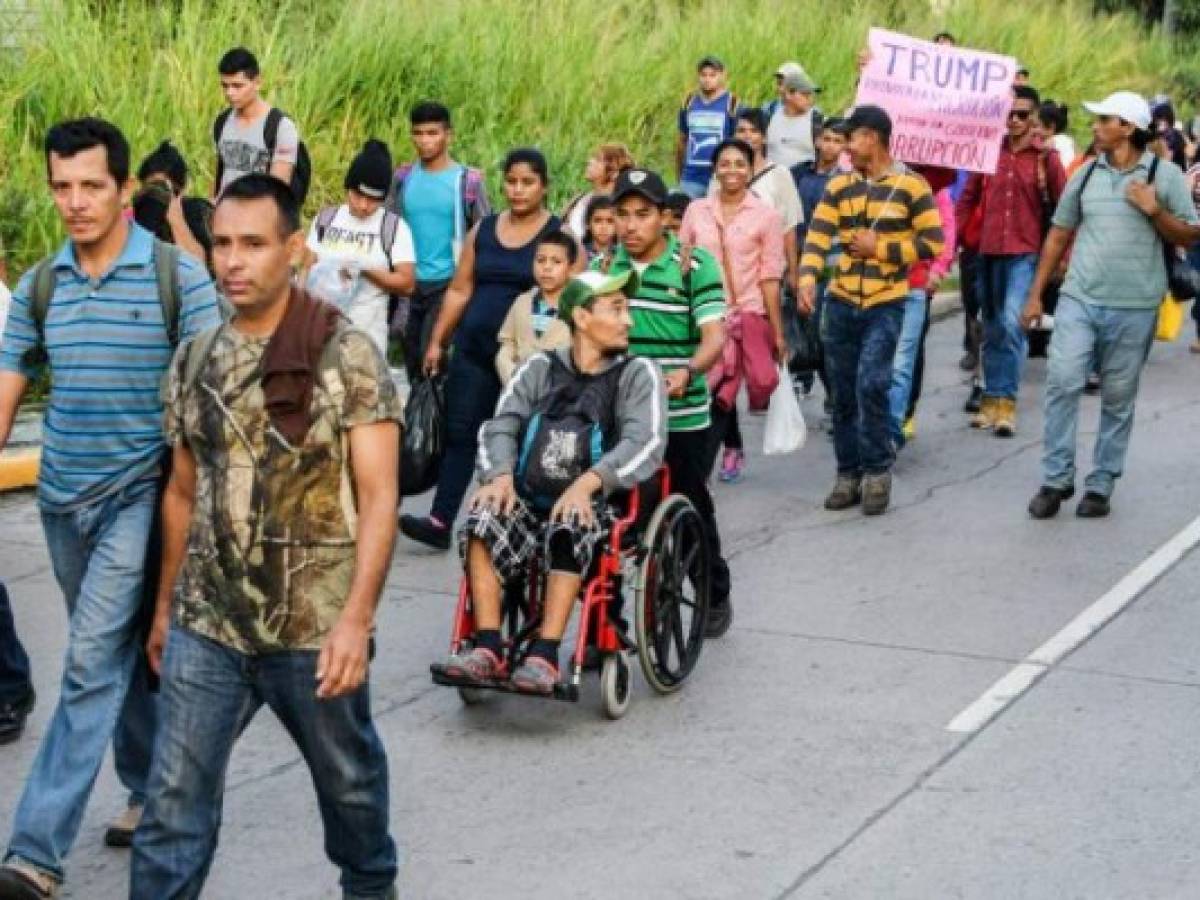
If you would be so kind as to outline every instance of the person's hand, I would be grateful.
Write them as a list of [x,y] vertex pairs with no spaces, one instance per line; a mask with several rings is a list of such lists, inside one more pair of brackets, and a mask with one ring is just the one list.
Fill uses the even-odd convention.
[[1153,185],[1138,181],[1133,181],[1128,184],[1126,191],[1126,199],[1147,217],[1152,217],[1157,214],[1160,209],[1156,192]]
[[152,671],[157,675],[161,675],[161,664],[169,628],[169,609],[166,615],[160,615],[156,610],[146,645],[146,653],[148,662]]
[[513,478],[510,474],[503,474],[496,477],[486,484],[480,487],[470,501],[470,507],[471,511],[488,510],[503,516],[509,516],[515,508],[517,499]]
[[806,317],[812,315],[815,309],[816,301],[816,285],[813,283],[807,283],[801,285],[797,293],[797,307],[799,312]]
[[585,527],[591,527],[595,521],[592,499],[601,484],[598,476],[589,471],[575,480],[560,496],[551,511],[550,521],[568,524],[575,522]]
[[877,235],[872,229],[860,229],[853,234],[848,251],[852,258],[861,260],[874,258],[877,247]]
[[1035,329],[1038,325],[1044,313],[1044,308],[1040,295],[1030,293],[1027,299],[1020,317],[1020,323],[1022,328],[1027,331]]
[[366,679],[368,668],[371,630],[370,623],[343,613],[323,643],[317,662],[316,676],[318,684],[316,695],[319,699],[330,699],[346,695],[358,689]]
[[682,368],[671,371],[664,376],[664,383],[669,397],[678,399],[683,397],[688,387],[690,380],[689,370]]
[[431,341],[425,355],[422,368],[425,375],[430,377],[436,375],[442,369],[444,362],[444,350],[437,341]]
[[166,216],[169,224],[173,226],[182,225],[186,225],[182,202],[182,196],[171,191],[171,200],[167,208]]

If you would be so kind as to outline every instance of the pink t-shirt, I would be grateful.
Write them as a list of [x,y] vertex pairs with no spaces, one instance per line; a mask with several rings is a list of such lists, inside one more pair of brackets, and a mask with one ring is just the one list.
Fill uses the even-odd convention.
[[688,207],[681,225],[679,236],[683,245],[703,247],[721,264],[728,305],[742,310],[765,314],[764,298],[761,285],[763,281],[781,279],[786,266],[782,218],[769,204],[748,191],[731,221],[723,222],[719,195],[693,201]]

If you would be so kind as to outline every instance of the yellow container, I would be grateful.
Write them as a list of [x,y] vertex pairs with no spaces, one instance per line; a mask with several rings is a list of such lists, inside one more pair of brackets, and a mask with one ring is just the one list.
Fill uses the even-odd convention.
[[0,491],[9,491],[18,489],[34,487],[37,482],[41,453],[40,448],[35,450],[14,452],[0,456]]

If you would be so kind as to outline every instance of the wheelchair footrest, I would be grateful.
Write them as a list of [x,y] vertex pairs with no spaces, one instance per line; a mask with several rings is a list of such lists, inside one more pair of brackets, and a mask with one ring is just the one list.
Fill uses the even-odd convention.
[[432,683],[443,686],[479,690],[487,690],[535,698],[554,699],[566,702],[577,702],[579,698],[579,690],[574,684],[567,682],[557,682],[551,694],[543,695],[517,690],[508,679],[493,679],[485,681],[457,678],[447,674],[442,664],[435,663],[430,666]]

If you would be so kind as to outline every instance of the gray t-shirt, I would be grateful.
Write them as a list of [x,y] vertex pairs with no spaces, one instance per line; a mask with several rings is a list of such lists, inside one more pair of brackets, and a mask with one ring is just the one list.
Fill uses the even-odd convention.
[[[1065,188],[1053,218],[1054,226],[1077,231],[1069,268],[1061,293],[1082,302],[1101,306],[1129,309],[1152,309],[1159,305],[1167,291],[1167,278],[1161,240],[1151,220],[1126,199],[1125,190],[1132,180],[1147,182],[1154,156],[1147,150],[1129,171],[1114,170],[1103,153],[1096,162],[1082,166]],[[1159,160],[1154,181],[1158,203],[1173,215],[1191,224],[1197,224],[1197,213],[1181,169],[1166,160]],[[1081,193],[1081,186],[1093,164],[1095,168]]]
[[804,162],[813,162],[816,157],[812,108],[800,116],[788,116],[781,105],[770,119],[766,139],[766,156],[768,160],[787,169]]
[[218,192],[222,192],[233,181],[242,176],[253,173],[268,173],[272,162],[297,163],[300,139],[297,127],[291,118],[284,116],[279,124],[273,156],[268,149],[264,135],[268,112],[247,123],[241,121],[235,112],[226,120],[218,142],[218,150],[224,170]]

